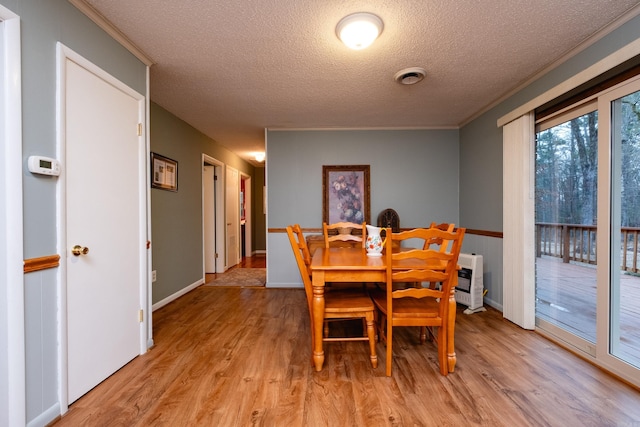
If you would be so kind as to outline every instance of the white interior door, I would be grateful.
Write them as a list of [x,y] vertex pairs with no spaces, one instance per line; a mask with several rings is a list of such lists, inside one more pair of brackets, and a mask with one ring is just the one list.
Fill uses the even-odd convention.
[[[138,135],[138,124],[143,122],[144,100],[125,91],[102,73],[98,75],[67,58],[64,80],[64,99],[66,211],[66,254],[68,403],[74,401],[139,354],[141,335],[140,319],[143,259],[144,249],[144,187],[140,184],[143,174],[144,137]],[[80,256],[71,253],[75,245],[81,252]],[[89,251],[85,254],[81,254],[85,247]]]
[[215,166],[205,164],[203,167],[203,219],[204,241],[204,259],[205,273],[216,273],[216,226],[215,221],[216,217],[215,194]]
[[226,211],[227,261],[226,267],[229,268],[239,263],[239,256],[240,252],[239,243],[240,225],[239,202],[239,193],[240,189],[239,174],[238,170],[227,166],[226,171]]

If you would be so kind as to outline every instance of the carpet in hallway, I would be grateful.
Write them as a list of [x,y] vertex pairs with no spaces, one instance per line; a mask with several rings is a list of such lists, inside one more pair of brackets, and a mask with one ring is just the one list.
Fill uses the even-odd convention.
[[206,283],[205,286],[230,287],[257,287],[264,286],[266,282],[266,268],[234,268],[224,273],[216,274],[216,278]]

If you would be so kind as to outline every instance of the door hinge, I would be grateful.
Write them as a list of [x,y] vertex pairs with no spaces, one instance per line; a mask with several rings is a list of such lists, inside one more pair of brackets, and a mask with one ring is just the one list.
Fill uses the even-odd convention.
[[137,128],[137,136],[142,136],[142,123],[138,123]]
[[215,253],[215,259],[217,259],[219,255],[217,254],[219,253]]
[[141,309],[139,311],[139,322],[142,323],[144,319],[144,311],[145,310]]

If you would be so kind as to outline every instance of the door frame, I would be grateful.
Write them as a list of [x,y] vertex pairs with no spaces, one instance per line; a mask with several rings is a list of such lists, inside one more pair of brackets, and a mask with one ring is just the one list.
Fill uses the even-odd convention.
[[[536,332],[560,344],[581,357],[633,386],[639,386],[638,379],[639,369],[610,353],[611,333],[611,272],[619,270],[619,265],[611,265],[612,239],[612,191],[613,151],[611,134],[612,126],[611,102],[618,98],[640,90],[640,76],[635,76],[591,96],[597,103],[592,107],[577,114],[579,115],[592,110],[598,112],[598,135],[597,208],[597,237],[596,248],[598,259],[595,271],[596,285],[596,315],[595,324],[596,328],[595,343],[562,328],[552,323],[541,320],[536,316]],[[535,158],[535,151],[530,151],[532,163]],[[580,108],[580,102],[568,109]],[[566,116],[557,121],[561,123],[570,116]],[[589,100],[582,100],[582,105],[588,104]],[[531,263],[532,271],[535,271],[535,263]],[[531,211],[528,215],[533,219],[534,215]]]
[[1,282],[6,284],[0,303],[0,312],[6,313],[5,321],[0,322],[0,336],[4,337],[0,345],[0,359],[4,362],[0,368],[0,378],[7,381],[0,381],[0,394],[7,396],[7,400],[0,401],[0,425],[24,425],[26,416],[26,383],[24,297],[23,243],[22,131],[21,54],[20,17],[0,4],[0,31],[2,32],[0,52],[0,66],[2,70],[0,83],[3,93],[0,123],[0,150],[3,154],[2,167],[0,171],[4,184],[0,193],[0,206],[6,207],[6,225],[4,239],[0,239],[0,265],[4,265]]
[[228,165],[225,165],[225,180],[231,170],[237,174],[237,184],[233,191],[233,197],[236,197],[230,201],[231,195],[230,195],[227,187],[229,183],[225,181],[225,225],[230,225],[229,224],[228,209],[230,204],[236,205],[234,215],[236,216],[235,220],[236,244],[236,248],[235,252],[236,258],[232,264],[228,258],[230,252],[227,231],[227,227],[225,226],[225,246],[226,250],[225,263],[225,271],[230,268],[238,264],[241,260],[241,248],[240,244],[241,232],[240,218],[239,201],[240,187],[241,173],[238,169]]
[[[218,256],[216,259],[216,273],[223,273],[225,270],[226,249],[225,236],[225,176],[226,171],[224,163],[204,153],[202,155],[202,165],[209,165],[214,166],[217,179],[215,186],[215,200],[216,210],[215,221],[216,249]],[[202,234],[203,240],[202,249],[203,265],[202,263],[203,273],[203,281],[205,278],[205,256],[204,233],[204,182],[202,182]]]
[[[61,43],[57,42],[57,74],[56,78],[57,116],[57,155],[63,165],[66,163],[65,105],[66,89],[65,81],[67,60],[72,61],[98,76],[110,84],[140,101],[139,117],[142,122],[142,133],[145,143],[140,146],[140,154],[138,183],[141,196],[139,202],[140,242],[149,241],[150,214],[149,195],[149,145],[147,129],[148,97],[141,95],[111,75]],[[57,206],[58,252],[61,256],[58,274],[58,374],[60,409],[62,415],[68,411],[68,373],[67,298],[66,215],[66,179],[64,167],[57,184]],[[144,310],[139,327],[139,355],[146,352],[150,338],[148,328],[151,316],[149,290],[151,278],[148,248],[141,244],[139,250],[139,270],[140,306]]]
[[614,198],[613,189],[614,156],[612,134],[613,128],[611,103],[617,99],[636,92],[640,91],[640,76],[635,76],[608,89],[598,94],[598,173],[597,178],[598,188],[597,213],[598,217],[597,234],[597,253],[606,255],[599,259],[596,271],[596,302],[596,360],[606,369],[637,387],[640,368],[634,366],[611,353],[611,323],[613,274],[620,275],[619,265],[611,265],[611,252],[619,249],[612,246],[613,207]]
[[[252,240],[252,181],[251,176],[244,173],[240,172],[240,180],[245,182],[244,188],[245,188],[244,200],[245,214],[245,238],[243,243],[245,248],[245,256],[250,257],[253,255]],[[241,218],[241,212],[240,215]]]

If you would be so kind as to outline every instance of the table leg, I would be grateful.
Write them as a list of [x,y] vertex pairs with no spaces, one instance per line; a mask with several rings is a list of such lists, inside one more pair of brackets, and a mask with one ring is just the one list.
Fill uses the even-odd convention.
[[312,275],[313,293],[313,302],[312,306],[313,310],[313,323],[312,328],[313,350],[313,359],[316,371],[321,371],[324,362],[323,339],[323,331],[325,304],[324,297],[324,271],[314,271]]

